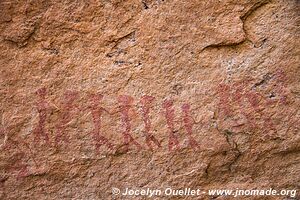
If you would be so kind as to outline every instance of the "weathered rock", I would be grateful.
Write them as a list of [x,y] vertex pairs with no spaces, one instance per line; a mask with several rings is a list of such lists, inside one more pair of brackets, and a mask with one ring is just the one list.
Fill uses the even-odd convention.
[[[277,0],[173,1],[154,0],[110,1],[0,1],[0,99],[1,103],[0,120],[0,199],[97,199],[126,198],[143,199],[142,196],[129,197],[112,195],[112,188],[140,188],[163,189],[170,187],[175,189],[190,188],[207,191],[211,189],[295,189],[300,190],[300,138],[299,133],[300,115],[299,110],[300,104],[299,0],[281,1]],[[178,197],[156,196],[155,199],[181,198],[190,199],[232,199],[232,196],[211,196],[202,193],[199,197],[186,196]],[[290,199],[284,195],[274,196],[245,196],[238,199]]]

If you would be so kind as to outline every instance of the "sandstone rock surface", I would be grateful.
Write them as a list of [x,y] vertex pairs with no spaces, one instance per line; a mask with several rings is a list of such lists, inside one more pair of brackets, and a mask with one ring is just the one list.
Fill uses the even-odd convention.
[[[299,199],[300,179],[300,81],[299,22],[300,4],[298,0],[226,0],[222,1],[172,0],[109,0],[97,1],[19,0],[0,0],[0,199],[146,199],[141,196],[129,197],[112,195],[112,188],[142,188],[163,189],[170,187],[175,189],[192,188],[206,191],[210,189],[296,189],[298,194],[292,198],[287,195],[271,196],[245,196],[238,199]],[[234,199],[229,196],[203,194],[199,196],[157,196],[152,199]]]

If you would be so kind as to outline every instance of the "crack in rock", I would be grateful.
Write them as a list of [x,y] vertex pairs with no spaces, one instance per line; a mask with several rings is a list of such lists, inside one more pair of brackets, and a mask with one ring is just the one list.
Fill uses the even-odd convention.
[[[240,15],[240,19],[242,23],[242,29],[244,33],[244,37],[240,40],[235,42],[232,42],[228,43],[223,41],[219,43],[213,44],[208,45],[203,48],[200,52],[200,53],[207,49],[225,47],[235,47],[244,43],[248,41],[249,42],[253,44],[255,44],[249,39],[248,32],[245,28],[245,24],[249,16],[250,16],[257,11],[257,10],[270,2],[270,0],[265,0],[256,3],[244,14],[241,17]],[[267,41],[266,40],[265,38],[263,42]],[[257,46],[255,45],[254,45],[255,47]]]

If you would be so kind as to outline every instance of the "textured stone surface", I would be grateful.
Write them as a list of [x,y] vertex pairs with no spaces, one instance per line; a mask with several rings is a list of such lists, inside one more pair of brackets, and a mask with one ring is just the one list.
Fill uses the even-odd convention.
[[[300,117],[299,4],[298,0],[249,0],[200,1],[162,0],[128,1],[116,0],[94,1],[0,0],[0,7],[0,149],[0,199],[112,199],[111,188],[164,188],[168,186],[179,189],[185,187],[206,189],[239,188],[251,189],[255,188],[300,189],[300,138],[299,133]],[[288,199],[284,196],[276,197],[248,197],[248,199]],[[214,196],[215,199],[231,199],[231,197]],[[213,198],[203,195],[199,199]]]

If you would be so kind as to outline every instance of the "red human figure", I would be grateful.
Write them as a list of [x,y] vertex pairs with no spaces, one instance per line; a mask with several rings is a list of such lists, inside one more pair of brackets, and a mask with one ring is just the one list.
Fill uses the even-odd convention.
[[36,143],[41,141],[41,137],[44,137],[44,141],[45,139],[46,143],[49,143],[49,138],[48,134],[45,129],[46,121],[48,110],[48,103],[46,100],[46,95],[47,93],[46,88],[40,88],[36,93],[39,97],[39,101],[37,104],[37,108],[39,115],[39,121],[37,127],[33,130],[35,144]]
[[118,97],[118,101],[121,105],[120,104],[121,114],[121,119],[123,123],[123,125],[125,129],[122,133],[124,138],[124,144],[126,147],[126,152],[128,149],[131,142],[134,145],[140,150],[142,149],[142,146],[136,141],[135,140],[130,133],[131,129],[131,126],[129,114],[129,110],[132,108],[133,98],[127,95],[122,95]]
[[219,105],[220,111],[222,116],[226,118],[227,117],[231,115],[232,115],[233,111],[231,107],[231,97],[230,99],[231,93],[231,89],[229,85],[224,83],[223,83],[219,85],[217,90],[219,94],[220,102],[219,100]]
[[143,120],[145,127],[146,143],[150,150],[152,151],[153,149],[151,143],[152,142],[156,145],[158,146],[156,147],[161,147],[161,146],[160,142],[156,139],[152,133],[150,133],[151,126],[151,122],[149,117],[150,109],[151,105],[155,98],[151,96],[145,95],[141,98],[140,102],[142,105],[142,114]]
[[175,112],[173,108],[173,101],[171,100],[165,100],[163,103],[163,107],[165,110],[165,116],[167,123],[167,124],[169,131],[169,143],[168,148],[169,146],[169,151],[173,150],[175,145],[175,147],[176,150],[179,149],[179,143],[178,139],[175,134],[174,121],[175,116]]
[[75,107],[75,105],[73,105],[74,101],[78,98],[78,93],[73,91],[68,91],[64,93],[64,98],[61,105],[62,107],[60,122],[56,125],[57,133],[55,140],[55,144],[58,145],[60,141],[62,141],[66,143],[69,141],[69,137],[66,135],[65,130],[68,124],[72,119],[72,112]]
[[95,142],[96,147],[97,151],[102,145],[106,145],[109,149],[113,150],[113,144],[105,137],[101,135],[101,117],[103,113],[103,111],[107,111],[104,108],[99,106],[99,104],[103,98],[103,95],[99,94],[93,94],[91,95],[90,96],[90,107],[92,115],[94,126],[94,130],[92,131],[93,135],[93,138]]
[[183,104],[181,108],[182,108],[183,116],[184,125],[188,135],[189,141],[189,145],[194,149],[198,149],[199,147],[198,143],[196,141],[193,137],[192,134],[193,120],[191,116],[190,115],[190,105],[188,104]]
[[[255,120],[256,114],[259,114],[263,121],[264,127],[267,131],[272,130],[276,131],[273,124],[271,119],[268,115],[263,113],[262,105],[263,96],[259,93],[253,90],[251,90],[247,89],[246,81],[244,80],[242,81],[236,82],[236,83],[232,85],[235,90],[232,92],[233,100],[239,107],[241,114],[245,116],[252,129],[258,128],[259,126],[256,119]],[[249,103],[250,107],[250,112],[248,112],[245,108],[245,104],[246,100]]]
[[[253,92],[251,93],[247,91],[247,87],[245,79],[240,81],[238,81],[232,84],[231,88],[232,92],[232,105],[237,106],[236,111],[240,112],[246,119],[251,129],[254,129],[258,127],[257,123],[255,119],[255,114],[253,110],[254,105],[256,107],[257,107],[259,102],[258,100],[258,96]],[[247,99],[251,106],[250,112],[246,109],[245,108],[246,105],[244,104],[246,101]]]

